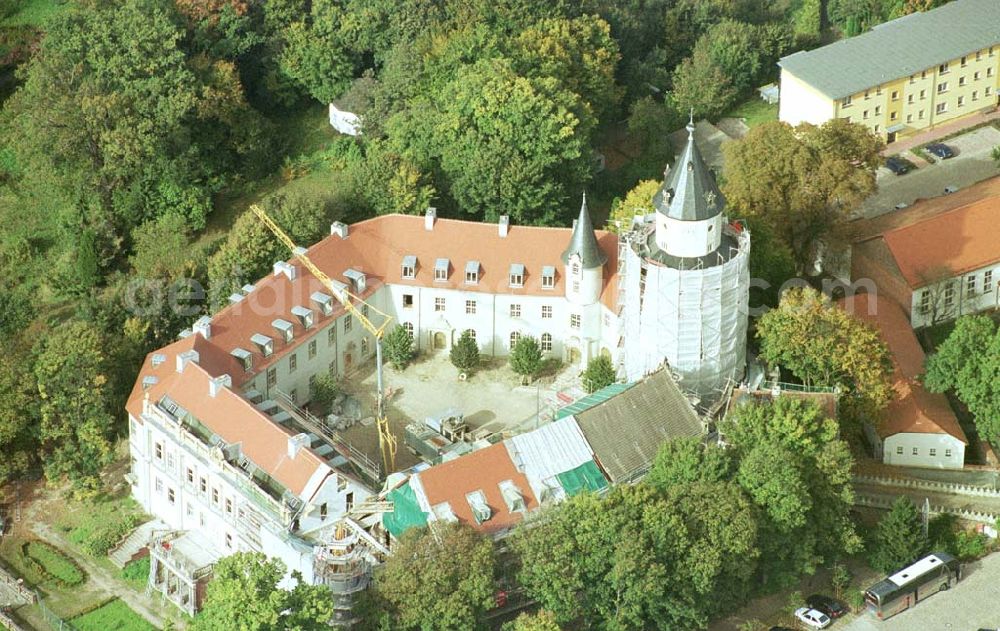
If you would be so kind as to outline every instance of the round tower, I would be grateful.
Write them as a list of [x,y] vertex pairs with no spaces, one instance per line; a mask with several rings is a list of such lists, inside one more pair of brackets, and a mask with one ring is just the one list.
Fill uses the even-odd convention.
[[564,265],[565,291],[567,300],[572,304],[583,305],[595,304],[599,301],[603,285],[603,268],[608,256],[599,248],[584,195],[579,216],[575,223],[569,245],[561,255]]

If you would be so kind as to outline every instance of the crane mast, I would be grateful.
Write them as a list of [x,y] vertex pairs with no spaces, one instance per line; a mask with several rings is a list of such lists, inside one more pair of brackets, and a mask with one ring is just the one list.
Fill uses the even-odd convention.
[[[383,377],[382,340],[385,330],[392,321],[392,317],[373,307],[332,280],[310,260],[306,254],[260,206],[254,204],[249,208],[264,224],[292,253],[295,258],[337,298],[347,313],[356,318],[361,324],[375,339],[376,357],[376,422],[379,435],[379,443],[385,477],[395,469],[396,439],[389,426],[386,411]],[[377,326],[361,311],[355,306],[354,301],[363,304],[383,317],[382,325]]]

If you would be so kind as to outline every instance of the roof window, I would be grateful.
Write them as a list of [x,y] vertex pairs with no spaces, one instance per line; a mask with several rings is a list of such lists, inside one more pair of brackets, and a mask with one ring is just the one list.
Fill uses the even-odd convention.
[[291,309],[291,313],[298,318],[303,327],[307,329],[313,325],[314,319],[313,311],[311,309],[301,306],[296,306]]
[[448,275],[450,267],[450,262],[448,258],[439,258],[435,260],[434,279],[437,282],[444,282],[448,280]]
[[293,337],[293,324],[281,318],[272,321],[272,326],[280,333],[283,340],[287,343],[292,341]]
[[478,284],[480,273],[480,263],[477,261],[468,261],[465,270],[465,280],[466,284]]
[[251,340],[258,348],[263,356],[266,357],[270,356],[273,352],[273,340],[269,337],[259,333],[252,336]]
[[323,315],[328,316],[332,314],[333,306],[333,299],[330,295],[317,291],[312,294],[310,298],[317,306]]
[[469,505],[472,510],[473,516],[477,524],[481,524],[491,518],[492,512],[486,500],[484,493],[480,489],[466,494],[466,499]]
[[523,264],[515,263],[510,265],[509,276],[509,281],[510,287],[517,288],[524,286],[525,268]]
[[403,257],[401,275],[403,279],[412,280],[415,278],[415,274],[417,259],[415,255],[408,255]]

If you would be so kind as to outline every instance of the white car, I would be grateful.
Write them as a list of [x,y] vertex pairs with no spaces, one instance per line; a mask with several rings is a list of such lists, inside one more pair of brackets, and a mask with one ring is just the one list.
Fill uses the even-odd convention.
[[830,625],[832,621],[828,616],[819,611],[807,607],[803,607],[796,610],[794,614],[801,622],[810,627],[818,629],[823,629]]

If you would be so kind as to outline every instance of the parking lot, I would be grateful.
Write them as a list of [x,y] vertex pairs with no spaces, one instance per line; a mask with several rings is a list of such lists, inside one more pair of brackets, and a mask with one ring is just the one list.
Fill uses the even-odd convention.
[[974,631],[981,628],[1000,629],[1000,600],[997,587],[1000,582],[1000,553],[995,553],[980,561],[967,564],[963,568],[963,578],[953,589],[936,594],[912,608],[885,621],[880,621],[865,613],[852,620],[834,623],[831,630],[856,631]]
[[884,167],[879,169],[877,177],[879,190],[863,204],[861,212],[867,218],[894,211],[896,205],[900,203],[911,205],[916,199],[934,197],[944,193],[945,187],[954,186],[960,189],[998,174],[1000,170],[991,155],[992,149],[1000,144],[1000,130],[993,126],[989,125],[943,142],[955,152],[955,157],[945,160],[936,160],[933,164],[922,165],[919,160],[914,160],[920,167],[898,177]]

